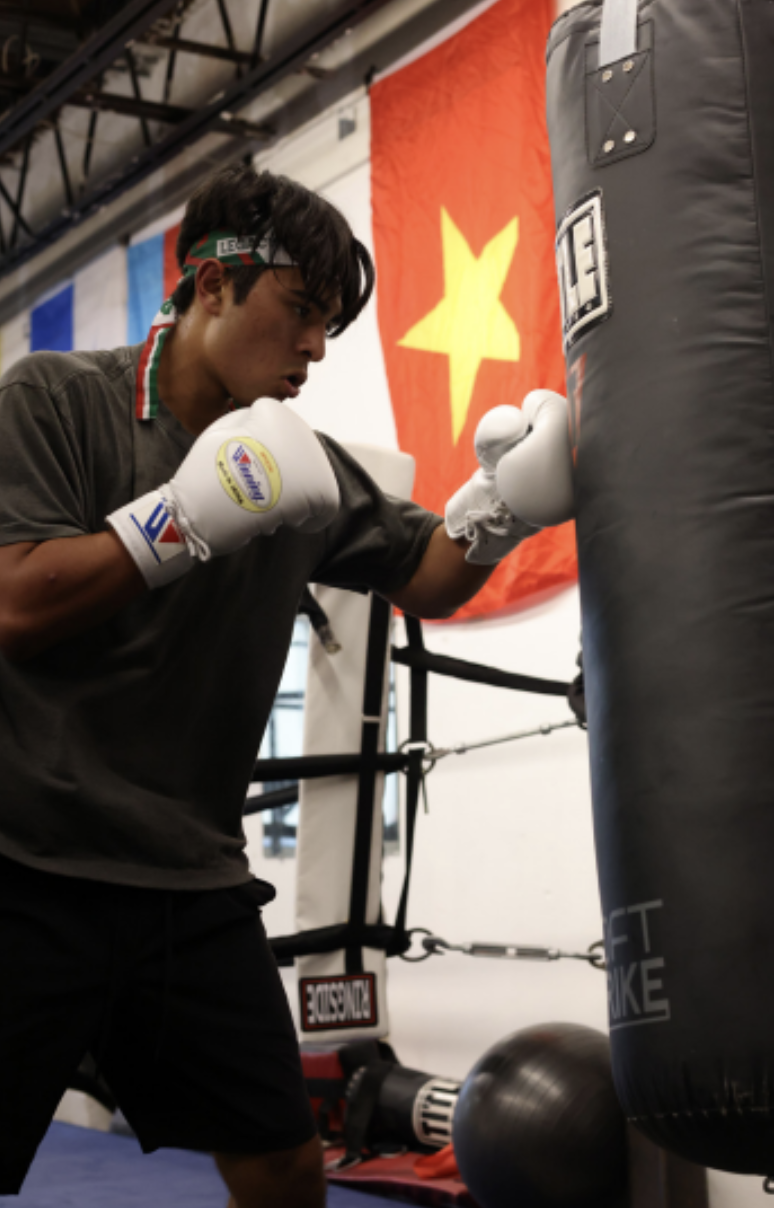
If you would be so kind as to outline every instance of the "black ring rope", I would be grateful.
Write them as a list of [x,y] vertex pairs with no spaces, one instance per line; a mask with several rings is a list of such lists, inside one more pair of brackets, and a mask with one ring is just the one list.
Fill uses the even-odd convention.
[[[253,782],[258,782],[293,779],[307,779],[341,775],[359,774],[362,767],[362,755],[358,752],[354,753],[304,756],[283,758],[261,759],[256,763],[252,778]],[[404,770],[408,765],[408,756],[400,752],[380,752],[375,757],[376,771],[395,772]]]
[[[426,934],[423,929],[406,930],[406,915],[413,849],[413,835],[417,808],[432,748],[427,739],[427,674],[432,673],[490,686],[547,695],[567,697],[572,685],[560,681],[539,679],[429,652],[425,649],[420,621],[406,616],[407,647],[391,647],[391,661],[409,668],[411,675],[411,700],[410,737],[399,752],[374,751],[370,731],[371,748],[360,752],[258,760],[253,771],[252,782],[292,782],[248,800],[243,813],[253,814],[298,802],[300,780],[340,775],[357,775],[402,772],[407,774],[406,857],[403,888],[394,925],[364,923],[362,902],[358,902],[357,918],[342,924],[303,931],[290,936],[272,937],[269,942],[279,965],[292,965],[296,957],[345,950],[350,965],[363,947],[384,950],[388,956],[398,955],[410,960],[426,959],[430,951],[418,957],[406,957],[413,934]],[[360,898],[370,849],[369,830],[364,827],[362,844],[352,882],[359,875]],[[373,802],[371,791],[358,806],[368,806],[370,828]],[[377,645],[373,638],[369,643],[370,663],[375,664]]]
[[392,662],[469,682],[544,695],[567,696],[571,683],[543,679],[505,671],[480,664],[433,653],[424,648],[398,647],[393,646],[391,652]]

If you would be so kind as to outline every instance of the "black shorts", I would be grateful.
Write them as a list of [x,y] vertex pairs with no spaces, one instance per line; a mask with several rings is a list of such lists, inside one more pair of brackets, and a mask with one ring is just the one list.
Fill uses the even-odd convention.
[[0,1195],[17,1193],[67,1085],[85,1054],[91,1052],[146,1153],[165,1146],[235,1153],[262,1153],[295,1147],[309,1140],[316,1130],[303,1079],[297,1041],[284,990],[260,920],[260,883],[211,891],[165,891],[120,886],[42,873],[0,857]]

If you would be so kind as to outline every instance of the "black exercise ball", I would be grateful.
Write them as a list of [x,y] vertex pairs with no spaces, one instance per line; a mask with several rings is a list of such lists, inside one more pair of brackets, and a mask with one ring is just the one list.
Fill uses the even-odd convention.
[[453,1124],[454,1149],[462,1177],[481,1208],[616,1208],[624,1202],[627,1179],[626,1123],[614,1091],[608,1038],[602,1033],[580,1025],[555,1023],[528,1028],[510,1035],[487,1051],[473,1068],[462,1086]]

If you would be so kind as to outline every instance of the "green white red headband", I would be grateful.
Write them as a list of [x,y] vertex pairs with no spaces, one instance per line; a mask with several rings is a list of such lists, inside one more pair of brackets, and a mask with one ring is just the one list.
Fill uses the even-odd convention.
[[[233,232],[220,230],[209,233],[193,244],[185,259],[181,277],[175,288],[187,277],[194,275],[201,264],[210,259],[215,259],[229,267],[240,267],[248,265],[292,267],[297,264],[285,249],[276,244],[273,234],[269,232],[258,242],[252,237],[239,237]],[[160,399],[157,384],[159,364],[165,341],[179,318],[171,296],[165,300],[153,321],[139,362],[136,381],[136,419],[153,420],[157,413]]]

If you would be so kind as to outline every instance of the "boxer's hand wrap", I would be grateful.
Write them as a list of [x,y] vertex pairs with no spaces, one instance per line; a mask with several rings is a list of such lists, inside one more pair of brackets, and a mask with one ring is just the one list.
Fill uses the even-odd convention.
[[495,474],[500,459],[526,436],[529,426],[520,409],[509,406],[500,406],[487,413],[479,424],[473,441],[480,467],[471,478],[447,503],[445,515],[447,533],[454,539],[464,538],[471,542],[465,559],[472,564],[491,565],[500,561],[536,529],[515,517],[504,503],[498,491]]
[[194,563],[237,550],[258,534],[271,535],[283,523],[305,533],[320,531],[337,515],[340,494],[332,466],[317,436],[299,416],[273,399],[262,399],[245,409],[227,414],[202,432],[171,481],[107,517],[107,522],[126,546],[150,588],[161,586],[185,574]]

